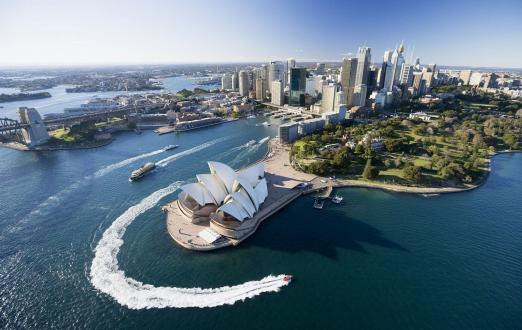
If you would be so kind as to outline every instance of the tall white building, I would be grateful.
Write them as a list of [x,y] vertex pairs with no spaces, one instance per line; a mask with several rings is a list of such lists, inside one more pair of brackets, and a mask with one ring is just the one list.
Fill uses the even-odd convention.
[[275,105],[281,106],[284,105],[284,88],[282,80],[276,80],[271,82],[271,103]]
[[404,63],[402,66],[400,84],[402,85],[406,85],[407,87],[411,87],[413,83],[413,75],[414,67],[411,65]]
[[371,49],[368,47],[359,47],[357,57],[357,68],[355,80],[355,86],[364,84],[367,85],[368,81],[369,68],[371,61]]
[[244,70],[241,70],[239,73],[239,94],[242,96],[248,96],[249,90],[249,81],[248,72]]
[[353,105],[362,107],[365,106],[366,102],[367,86],[363,84],[364,85],[358,85],[354,88],[353,99]]
[[294,58],[288,58],[285,64],[285,86],[288,86],[290,83],[290,75],[291,69],[296,67],[296,62]]
[[224,73],[221,80],[221,89],[224,90],[231,90],[232,88],[232,75],[227,73]]
[[334,83],[331,83],[327,85],[323,85],[322,97],[321,106],[321,113],[330,112],[334,111],[335,107],[335,100],[338,89],[338,85]]

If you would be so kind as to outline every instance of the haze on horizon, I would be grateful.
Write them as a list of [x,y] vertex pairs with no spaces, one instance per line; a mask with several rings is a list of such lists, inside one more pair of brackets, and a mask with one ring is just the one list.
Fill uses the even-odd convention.
[[129,64],[210,63],[229,62],[260,62],[291,57],[304,61],[338,61],[349,53],[355,54],[359,46],[366,45],[372,48],[372,61],[379,61],[384,51],[393,48],[404,39],[407,61],[414,46],[414,57],[420,57],[422,63],[435,63],[443,65],[522,68],[522,43],[516,41],[517,31],[522,30],[521,5],[516,0],[480,1],[437,1],[420,3],[410,0],[394,3],[389,1],[355,2],[336,0],[310,1],[279,1],[273,0],[246,2],[237,0],[205,1],[130,0],[126,1],[101,0],[81,1],[51,0],[46,2],[33,0],[0,1],[0,30],[3,36],[0,58],[0,66]]

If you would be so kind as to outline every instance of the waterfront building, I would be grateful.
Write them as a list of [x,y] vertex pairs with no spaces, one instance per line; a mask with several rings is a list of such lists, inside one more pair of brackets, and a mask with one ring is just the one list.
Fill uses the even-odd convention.
[[298,135],[298,123],[294,122],[290,122],[282,124],[279,127],[279,136],[280,142],[284,144],[288,144],[291,143],[297,139]]
[[50,138],[45,125],[38,111],[34,108],[20,107],[18,110],[20,118],[20,125],[29,125],[22,128],[22,135],[25,143],[29,146],[37,146],[48,142]]
[[223,74],[221,82],[221,89],[224,90],[231,90],[232,88],[232,75],[227,73],[226,73],[224,74]]
[[[271,92],[272,90],[272,82],[277,81],[285,82],[284,81],[284,64],[279,61],[272,61],[269,63],[268,70],[268,87]],[[283,83],[283,87],[284,89],[284,85]]]
[[472,75],[472,71],[470,70],[461,70],[459,74],[459,78],[463,86],[464,85],[469,85],[471,76]]
[[271,86],[271,104],[280,106],[284,105],[284,93],[283,84],[282,80],[275,80],[277,81],[272,81]]
[[265,80],[262,78],[257,78],[256,81],[255,85],[256,99],[259,101],[264,101],[266,98],[266,89],[264,85]]
[[340,116],[338,112],[327,112],[329,113],[324,113],[322,114],[322,118],[325,122],[325,125],[337,125],[340,121]]
[[248,96],[249,88],[248,74],[247,71],[243,70],[242,69],[239,73],[239,92],[240,96]]
[[334,111],[335,105],[335,97],[338,90],[338,85],[335,83],[331,83],[327,85],[324,85],[323,87],[321,105],[321,111],[322,113],[326,112],[330,112]]
[[306,68],[290,68],[289,91],[289,105],[300,106],[304,106],[304,98],[306,91]]
[[301,136],[308,135],[320,130],[324,129],[325,121],[324,119],[320,118],[312,118],[314,119],[310,119],[302,121],[298,123],[298,134]]
[[343,103],[348,105],[352,105],[353,90],[356,84],[356,80],[358,64],[358,58],[344,58],[342,63],[340,77],[340,82],[343,90],[345,94],[346,99]]

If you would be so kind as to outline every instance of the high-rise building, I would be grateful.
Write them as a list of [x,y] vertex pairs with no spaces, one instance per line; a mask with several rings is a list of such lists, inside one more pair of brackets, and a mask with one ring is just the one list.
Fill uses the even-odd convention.
[[266,89],[264,85],[264,79],[260,77],[256,79],[255,87],[256,95],[256,99],[260,101],[264,101],[266,98]]
[[26,144],[30,146],[35,146],[43,144],[49,141],[50,138],[45,125],[38,111],[33,108],[22,107],[18,108],[20,119],[20,124],[29,126],[22,128],[22,135]]
[[280,125],[279,128],[279,134],[280,142],[284,144],[286,144],[291,143],[297,139],[298,135],[298,123],[294,122],[288,122],[290,123],[285,123]]
[[239,89],[239,74],[236,72],[235,71],[232,75],[232,90],[234,91],[238,91]]
[[470,70],[462,70],[461,72],[460,70],[459,78],[462,82],[462,85],[469,85],[471,76],[472,75],[472,71]]
[[293,105],[304,106],[304,98],[306,91],[306,68],[290,68],[289,85],[289,104]]
[[271,92],[272,88],[272,83],[273,81],[277,81],[279,80],[283,82],[284,80],[284,64],[278,61],[273,61],[269,63],[268,70],[268,87]]
[[363,84],[364,85],[359,85],[355,86],[353,96],[353,103],[352,105],[361,107],[365,106],[366,102],[367,90],[367,86]]
[[482,73],[478,72],[473,72],[471,76],[469,81],[469,85],[474,86],[478,86],[481,84],[482,80]]
[[317,63],[316,65],[315,74],[317,75],[321,75],[325,74],[325,63]]
[[248,72],[244,70],[241,70],[239,73],[239,94],[242,96],[248,96],[249,91]]
[[285,86],[288,86],[290,83],[290,77],[291,69],[296,67],[296,62],[294,58],[289,58],[285,63]]
[[494,88],[496,85],[496,80],[498,77],[495,73],[491,73],[485,77],[484,82],[483,88],[485,89],[490,88]]
[[371,61],[371,49],[368,47],[359,47],[357,57],[357,68],[355,82],[355,86],[360,85],[368,85],[368,76],[369,68]]
[[415,96],[424,94],[425,88],[425,82],[423,79],[423,73],[421,72],[414,72],[413,75],[413,85],[415,93],[414,92]]
[[282,80],[276,80],[271,82],[271,104],[276,105],[280,106],[284,105],[284,89]]
[[400,83],[401,85],[405,85],[407,87],[411,87],[413,83],[413,75],[414,67],[411,65],[404,63],[402,66]]
[[433,85],[434,77],[434,72],[430,72],[426,71],[422,73],[422,78],[425,82],[425,88],[426,88],[425,92],[428,92]]
[[324,84],[322,94],[321,109],[321,113],[330,112],[334,111],[335,107],[335,100],[336,94],[338,90],[338,85],[334,83],[329,83],[331,84],[325,85]]
[[221,80],[221,89],[224,90],[231,90],[232,88],[232,75],[227,73],[224,73]]
[[342,63],[340,77],[340,82],[346,98],[345,104],[349,106],[352,105],[353,90],[355,86],[356,82],[357,71],[358,65],[358,58],[344,58]]

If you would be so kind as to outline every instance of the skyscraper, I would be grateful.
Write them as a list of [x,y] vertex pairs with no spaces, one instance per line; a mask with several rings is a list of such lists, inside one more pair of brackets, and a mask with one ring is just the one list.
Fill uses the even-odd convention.
[[248,72],[244,70],[241,70],[239,73],[239,94],[242,96],[248,96],[249,90],[248,76]]
[[282,80],[276,80],[271,82],[271,103],[275,105],[281,106],[284,105],[284,89]]
[[368,76],[369,68],[371,61],[371,49],[368,47],[359,47],[358,51],[357,60],[357,68],[355,82],[355,86],[364,84],[367,85],[368,83]]
[[232,75],[232,90],[237,91],[238,91],[239,87],[239,76],[237,72],[234,72]]
[[232,89],[232,75],[227,73],[226,73],[224,74],[223,74],[221,82],[221,89],[224,90],[228,90]]
[[269,63],[268,72],[268,87],[271,92],[272,88],[272,82],[275,81],[281,80],[282,82],[284,79],[284,64],[279,61],[272,61]]
[[296,67],[296,63],[295,59],[292,58],[288,58],[285,64],[285,86],[288,86],[290,83],[290,77],[291,69]]
[[260,77],[256,79],[255,87],[256,86],[255,90],[256,92],[256,99],[260,101],[264,101],[266,97],[266,89],[264,86],[264,79]]
[[407,87],[411,87],[413,83],[413,73],[414,67],[411,65],[404,63],[402,66],[400,83],[401,85],[405,85]]
[[289,89],[289,105],[295,105],[300,106],[304,105],[304,97],[306,90],[306,68],[290,68]]
[[358,63],[358,58],[344,58],[342,63],[340,76],[340,80],[342,88],[345,94],[346,100],[345,104],[349,106],[352,105],[353,90],[355,86]]

